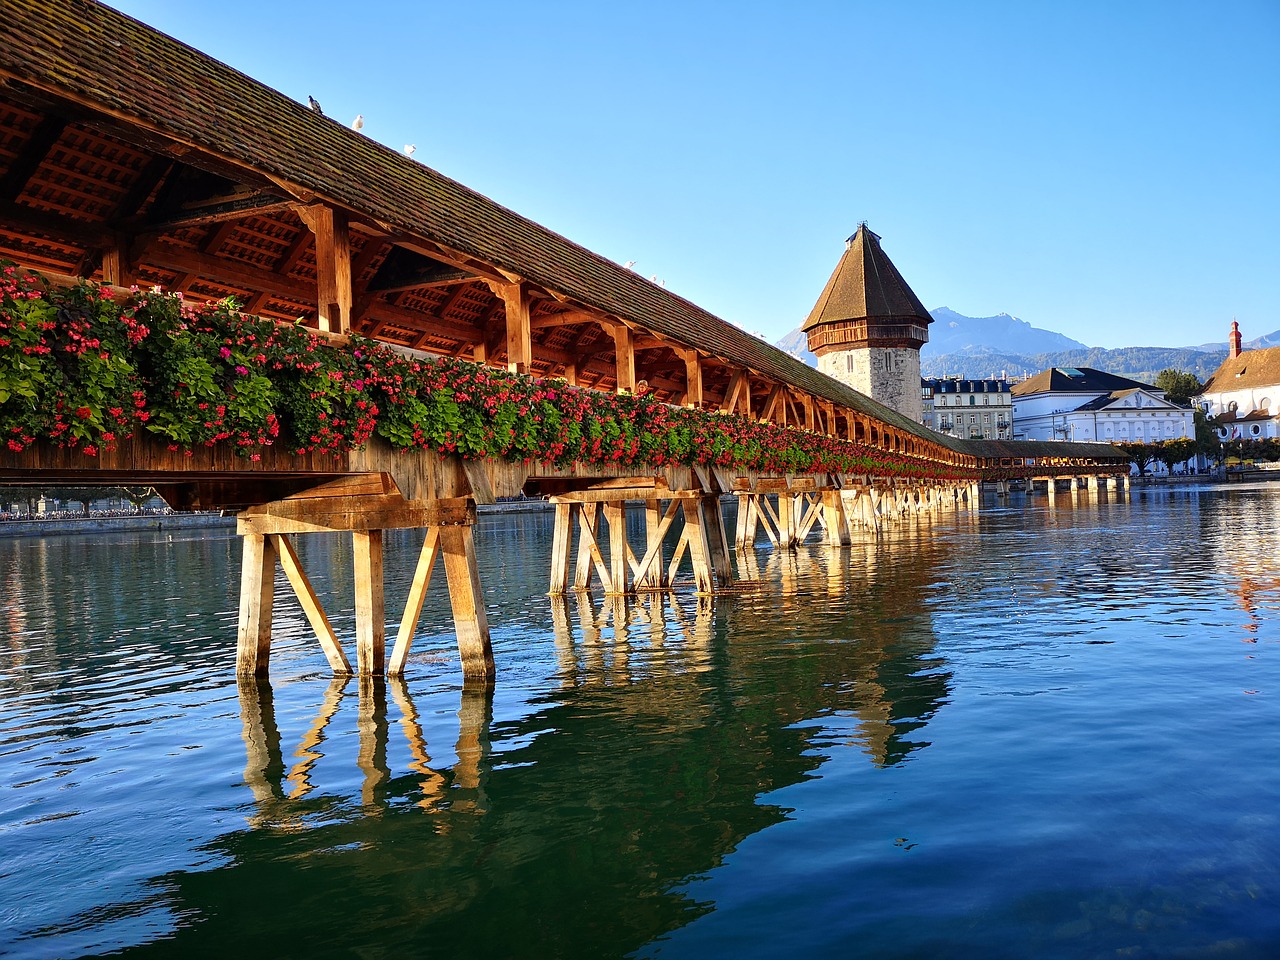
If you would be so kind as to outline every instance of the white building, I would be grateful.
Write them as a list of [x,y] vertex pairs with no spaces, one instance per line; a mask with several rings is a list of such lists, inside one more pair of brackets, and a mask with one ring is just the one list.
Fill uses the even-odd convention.
[[1209,379],[1196,401],[1210,419],[1221,440],[1243,439],[1252,440],[1280,437],[1280,347],[1242,352],[1238,324],[1233,321],[1229,342],[1230,348],[1228,357]]
[[1089,368],[1052,368],[1013,386],[1014,439],[1088,441],[1122,443],[1153,443],[1195,436],[1193,411],[1167,401],[1163,389]]
[[1013,434],[1013,408],[1009,382],[1003,379],[968,380],[956,378],[928,378],[921,381],[924,406],[924,425],[939,432],[961,439],[1010,439]]

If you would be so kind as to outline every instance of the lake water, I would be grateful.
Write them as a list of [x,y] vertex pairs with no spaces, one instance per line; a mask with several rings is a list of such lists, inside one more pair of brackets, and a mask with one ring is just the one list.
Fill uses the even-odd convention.
[[[924,518],[834,552],[815,543],[787,556],[762,548],[754,558],[775,590],[701,603],[687,591],[634,605],[546,598],[551,522],[545,513],[486,517],[476,532],[499,671],[493,696],[464,694],[443,594],[433,587],[405,682],[335,681],[285,586],[279,586],[271,682],[238,687],[234,675],[239,543],[233,536],[162,534],[0,540],[0,957],[276,957],[893,958],[1280,957],[1280,485],[1255,487],[1135,489],[1131,499],[988,500],[982,512]],[[341,636],[353,636],[349,541],[300,537],[301,554]],[[388,610],[403,602],[421,534],[388,537]]]

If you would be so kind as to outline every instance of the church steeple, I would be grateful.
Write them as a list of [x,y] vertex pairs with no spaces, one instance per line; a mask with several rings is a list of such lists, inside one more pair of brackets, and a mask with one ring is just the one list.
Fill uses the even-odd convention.
[[847,242],[845,251],[801,330],[807,332],[809,349],[819,358],[819,369],[919,422],[923,418],[918,351],[928,339],[928,326],[933,319],[879,245],[880,238],[863,223]]

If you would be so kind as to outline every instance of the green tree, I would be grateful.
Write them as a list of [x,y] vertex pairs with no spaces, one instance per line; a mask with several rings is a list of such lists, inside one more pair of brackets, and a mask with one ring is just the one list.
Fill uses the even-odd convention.
[[1173,403],[1184,406],[1189,404],[1192,398],[1200,394],[1203,390],[1203,385],[1193,373],[1167,368],[1160,371],[1155,380],[1154,386],[1165,391],[1166,399]]
[[1206,413],[1198,407],[1193,409],[1193,415],[1196,447],[1198,452],[1210,459],[1216,460],[1220,459],[1221,441],[1216,430],[1210,422]]
[[1197,442],[1190,438],[1179,438],[1165,441],[1157,445],[1156,458],[1165,465],[1167,470],[1172,473],[1174,466],[1184,463],[1197,453]]
[[1134,465],[1138,467],[1139,476],[1145,476],[1148,468],[1158,460],[1159,446],[1155,444],[1139,443],[1119,443],[1115,445],[1126,454]]

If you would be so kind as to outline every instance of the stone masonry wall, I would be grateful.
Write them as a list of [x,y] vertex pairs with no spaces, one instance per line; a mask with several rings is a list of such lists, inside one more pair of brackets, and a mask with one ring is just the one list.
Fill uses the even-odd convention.
[[919,351],[904,347],[872,347],[846,351],[834,351],[819,358],[818,363],[819,370],[917,422],[923,422],[923,412]]

